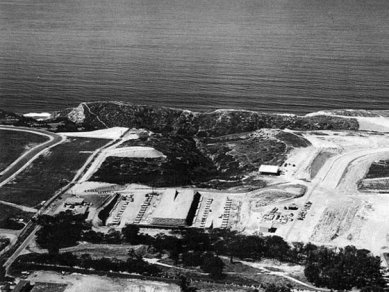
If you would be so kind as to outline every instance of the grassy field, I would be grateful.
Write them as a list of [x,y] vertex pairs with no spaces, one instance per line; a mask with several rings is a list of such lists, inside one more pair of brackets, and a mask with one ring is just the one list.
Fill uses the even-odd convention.
[[77,172],[83,165],[87,159],[91,154],[91,152],[109,142],[109,140],[101,139],[79,138],[71,138],[42,155],[12,181],[1,188],[0,196],[0,200],[8,201],[14,203],[29,206],[38,206],[42,201],[46,200],[52,196],[54,192],[71,181]]
[[10,218],[18,219],[19,218],[23,219],[27,221],[34,215],[33,213],[25,212],[17,208],[10,206],[2,204],[0,204],[0,228],[9,229],[21,229],[25,225],[17,223],[12,223],[14,222],[7,220]]
[[42,143],[48,140],[48,137],[40,135],[27,132],[7,130],[0,130],[0,171],[4,170],[4,169],[14,161],[23,153],[27,150],[32,148],[37,145]]

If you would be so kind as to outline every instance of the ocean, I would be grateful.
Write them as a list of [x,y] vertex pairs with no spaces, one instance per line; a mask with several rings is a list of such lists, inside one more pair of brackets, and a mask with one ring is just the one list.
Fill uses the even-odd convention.
[[231,108],[278,112],[304,113],[325,109],[346,108],[389,109],[389,1],[384,0],[67,0],[0,0],[0,108],[18,112],[50,111],[74,106],[83,101],[115,100],[196,110],[209,110],[219,108]]

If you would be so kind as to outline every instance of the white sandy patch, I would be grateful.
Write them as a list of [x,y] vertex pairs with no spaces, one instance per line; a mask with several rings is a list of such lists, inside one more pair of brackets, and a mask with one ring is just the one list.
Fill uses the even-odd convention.
[[45,112],[40,112],[42,113],[29,113],[23,114],[23,116],[29,118],[33,118],[39,121],[50,119],[53,116],[49,113]]
[[130,146],[132,147],[127,147],[112,149],[107,152],[107,156],[123,157],[138,158],[155,158],[166,157],[163,153],[151,147],[135,146]]
[[[62,134],[69,137],[81,137],[92,138],[113,139],[119,139],[127,130],[128,132],[128,128],[122,127],[114,127],[112,128],[99,130],[84,132],[70,132],[60,133]],[[132,139],[137,139],[138,135],[134,133]],[[132,137],[127,138],[130,139]]]
[[91,190],[96,190],[96,192],[100,189],[109,189],[109,187],[113,187],[117,185],[102,182],[84,181],[73,186],[69,191],[70,193],[78,195],[84,195],[90,193],[96,193]]
[[362,130],[370,131],[385,132],[389,132],[389,118],[385,117],[358,117],[357,119],[359,123],[359,129]]
[[329,111],[318,111],[316,112],[309,113],[305,115],[306,117],[321,116],[338,116],[333,113]]
[[347,116],[339,115],[326,111],[320,111],[318,112],[310,113],[305,116],[309,117],[321,115],[337,117],[344,118],[352,118],[357,120],[359,124],[359,130],[371,131],[384,132],[389,132],[389,118],[381,116],[375,117],[352,116]]

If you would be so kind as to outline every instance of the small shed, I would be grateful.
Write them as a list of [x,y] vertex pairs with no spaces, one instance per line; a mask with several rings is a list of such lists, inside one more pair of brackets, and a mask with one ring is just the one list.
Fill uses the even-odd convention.
[[275,165],[266,165],[264,164],[260,166],[259,171],[260,174],[273,175],[278,175],[280,171],[279,166]]

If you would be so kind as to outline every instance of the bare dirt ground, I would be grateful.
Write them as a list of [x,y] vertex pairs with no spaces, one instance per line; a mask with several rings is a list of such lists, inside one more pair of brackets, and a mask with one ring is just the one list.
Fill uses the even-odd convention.
[[120,292],[162,292],[179,292],[180,288],[176,285],[161,282],[149,281],[134,279],[129,279],[108,277],[93,275],[71,274],[62,275],[58,273],[46,271],[36,271],[28,277],[28,280],[35,282],[42,282],[68,284],[64,292],[109,292],[113,291]]
[[[114,139],[119,139],[128,129],[129,128],[121,127],[115,127],[111,128],[85,132],[78,132],[60,133],[68,137],[80,137],[93,138]],[[137,139],[137,136],[133,136],[136,137]]]
[[342,133],[328,132],[323,135],[316,135],[305,134],[305,136],[315,147],[332,151],[337,154],[327,159],[315,177],[306,183],[308,190],[304,197],[294,200],[296,204],[302,204],[309,201],[313,204],[308,211],[304,220],[296,220],[291,224],[278,229],[276,233],[291,241],[299,241],[336,246],[354,245],[361,248],[367,248],[378,255],[387,250],[388,243],[387,239],[389,231],[389,215],[387,208],[389,201],[389,196],[383,194],[361,193],[358,189],[357,184],[364,177],[372,162],[389,157],[389,136],[380,134],[368,133]]

